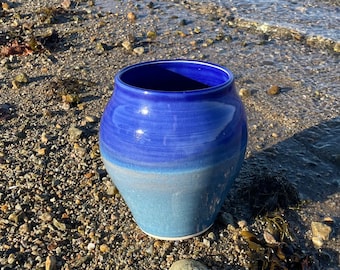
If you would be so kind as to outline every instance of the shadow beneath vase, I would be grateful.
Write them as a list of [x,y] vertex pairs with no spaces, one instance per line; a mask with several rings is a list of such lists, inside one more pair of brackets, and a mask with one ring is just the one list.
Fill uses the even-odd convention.
[[[303,263],[311,269],[339,266],[339,255],[336,247],[338,243],[334,240],[326,241],[322,248],[315,248],[311,240],[311,221],[324,223],[324,216],[332,217],[332,224],[328,224],[333,229],[329,239],[338,239],[339,233],[340,213],[338,203],[334,202],[340,192],[340,117],[337,117],[296,134],[290,138],[260,152],[246,159],[239,175],[223,206],[213,230],[217,230],[217,234],[226,228],[229,223],[237,228],[241,220],[253,225],[249,230],[255,233],[241,238],[248,244],[250,254],[254,255],[253,261],[262,267],[266,262],[274,268],[273,259],[266,261],[260,257],[268,250],[278,257],[278,249],[269,244],[264,235],[270,224],[271,220],[277,220],[281,225],[275,225],[278,232],[284,227],[291,238],[276,239],[274,234],[274,241],[280,241],[290,247],[290,251],[283,252],[286,262],[289,254],[298,256],[298,263],[294,265],[284,264],[289,269],[304,269]],[[228,214],[231,221],[223,220],[222,216]],[[259,250],[254,249],[254,243],[258,245]],[[322,205],[319,209],[316,205]],[[249,247],[253,244],[253,249]]]

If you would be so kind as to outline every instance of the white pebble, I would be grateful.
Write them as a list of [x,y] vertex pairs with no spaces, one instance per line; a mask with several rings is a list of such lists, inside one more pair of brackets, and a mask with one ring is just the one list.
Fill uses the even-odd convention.
[[95,244],[90,242],[87,246],[87,249],[90,251],[94,249],[95,249]]

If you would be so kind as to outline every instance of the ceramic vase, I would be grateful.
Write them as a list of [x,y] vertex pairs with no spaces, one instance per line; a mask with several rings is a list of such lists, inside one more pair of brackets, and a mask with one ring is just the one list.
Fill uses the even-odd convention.
[[160,239],[176,240],[189,238],[203,233],[213,224],[230,188],[240,169],[244,158],[247,141],[247,130],[246,117],[243,105],[235,89],[233,74],[226,68],[212,63],[190,60],[160,60],[131,65],[119,71],[115,77],[114,92],[105,109],[101,119],[99,138],[101,156],[107,171],[129,208],[138,226],[147,234]]

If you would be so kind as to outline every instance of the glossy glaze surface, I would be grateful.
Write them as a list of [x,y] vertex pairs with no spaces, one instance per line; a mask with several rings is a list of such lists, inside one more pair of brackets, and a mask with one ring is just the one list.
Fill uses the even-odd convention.
[[172,239],[183,238],[203,231],[212,224],[231,185],[239,170],[243,160],[247,141],[246,119],[243,106],[235,90],[233,77],[230,71],[210,63],[180,60],[160,61],[143,63],[125,68],[116,75],[114,93],[105,110],[101,121],[100,134],[100,150],[106,169],[128,205],[138,225],[147,233],[160,238]]

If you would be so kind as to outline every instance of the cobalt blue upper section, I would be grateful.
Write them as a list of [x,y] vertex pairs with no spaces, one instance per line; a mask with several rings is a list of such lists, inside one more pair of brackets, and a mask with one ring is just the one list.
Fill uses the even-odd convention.
[[224,68],[210,63],[186,60],[162,60],[137,64],[121,70],[116,76],[114,92],[103,114],[100,127],[100,147],[103,158],[125,167],[158,170],[170,168],[189,169],[205,166],[209,166],[219,161],[225,160],[240,151],[244,151],[247,141],[246,118],[242,103],[235,90],[233,76],[231,72]]

